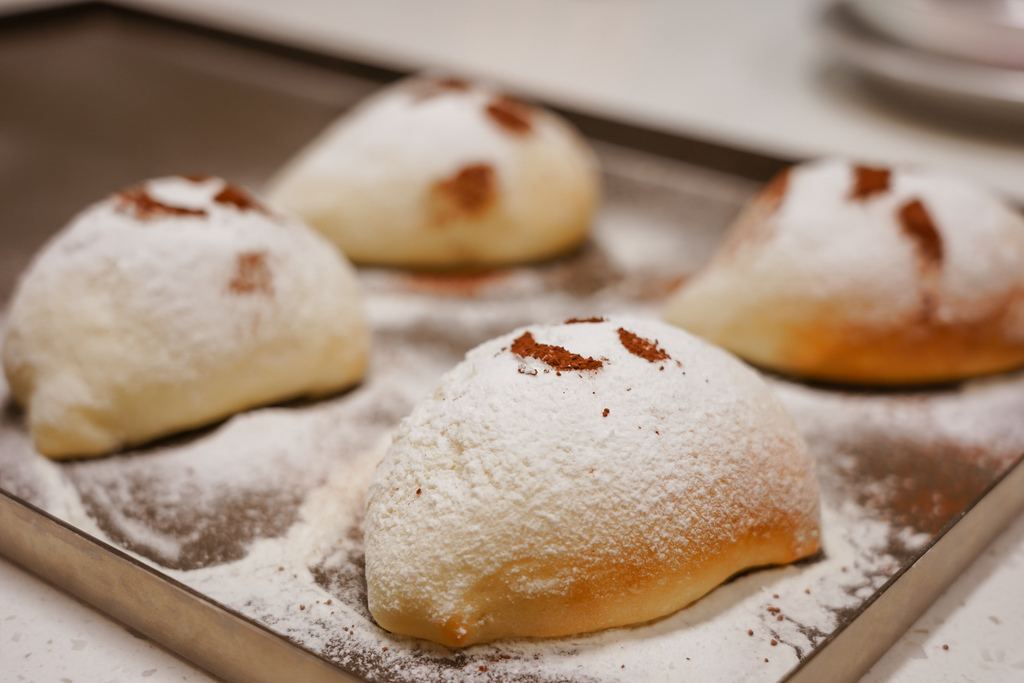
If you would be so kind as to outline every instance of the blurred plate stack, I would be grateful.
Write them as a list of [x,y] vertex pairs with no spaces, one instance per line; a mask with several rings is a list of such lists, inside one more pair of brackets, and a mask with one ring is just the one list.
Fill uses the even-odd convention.
[[1024,112],[1024,0],[842,0],[826,9],[820,24],[823,45],[834,57],[885,84],[964,112],[1007,114],[1018,116]]

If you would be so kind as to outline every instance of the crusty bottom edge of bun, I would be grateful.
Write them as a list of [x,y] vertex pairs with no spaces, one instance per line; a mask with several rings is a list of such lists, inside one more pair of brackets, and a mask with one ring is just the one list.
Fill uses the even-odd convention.
[[[453,614],[442,620],[384,610],[370,597],[371,612],[380,626],[393,633],[425,639],[453,648],[459,648],[506,638],[539,637],[560,637],[646,623],[670,615],[691,604],[734,576],[754,569],[785,565],[817,554],[820,547],[816,536],[812,540],[801,544],[792,540],[769,537],[738,544],[712,557],[700,567],[684,567],[674,575],[651,575],[645,584],[626,589],[614,584],[592,585],[584,598],[548,595],[506,606],[507,613]],[[697,572],[700,578],[691,578]]]
[[[716,329],[706,329],[696,320],[691,321],[685,310],[676,310],[665,316],[668,321],[701,336],[759,367],[805,380],[864,386],[903,386],[945,384],[1024,368],[1024,338],[1016,341],[1007,337],[1006,330],[1011,328],[1006,308],[975,322],[946,324],[922,314],[906,320],[875,327],[852,325],[833,319],[839,314],[827,309],[797,317],[790,314],[783,323],[773,317],[776,306],[767,304],[759,311],[748,311]],[[793,304],[781,306],[791,311]]]
[[1007,342],[1000,330],[974,326],[968,327],[913,325],[903,329],[888,331],[818,327],[809,327],[802,332],[796,332],[786,351],[777,358],[749,358],[752,362],[767,368],[806,379],[845,384],[892,386],[943,384],[1015,370],[1024,366],[1024,343]]

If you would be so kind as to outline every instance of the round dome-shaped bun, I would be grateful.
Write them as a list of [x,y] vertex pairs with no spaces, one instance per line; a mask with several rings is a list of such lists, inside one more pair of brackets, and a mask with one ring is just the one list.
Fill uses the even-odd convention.
[[355,262],[423,268],[464,268],[528,262],[552,257],[573,249],[587,236],[599,193],[596,159],[577,132],[565,121],[551,112],[459,79],[417,78],[383,90],[337,121],[286,166],[269,187],[269,199],[293,211],[332,240]]
[[216,178],[171,177],[148,181],[89,207],[43,249],[21,280],[12,301],[3,352],[4,368],[15,399],[27,408],[27,421],[38,451],[53,458],[95,456],[216,421],[246,408],[299,396],[332,393],[361,379],[368,356],[369,335],[355,273],[333,245],[293,217],[269,210],[244,190]]
[[794,561],[818,550],[818,487],[813,458],[782,407],[757,373],[727,353],[660,321],[625,318],[530,326],[477,346],[403,422],[369,490],[364,529],[368,607],[378,623],[388,630],[457,647],[506,637],[566,635],[647,621],[677,611],[742,569]]
[[810,379],[857,384],[895,385],[947,382],[1024,365],[1024,218],[994,195],[967,182],[932,171],[866,166],[831,158],[794,167],[774,179],[743,211],[718,255],[669,299],[664,318],[763,367]]

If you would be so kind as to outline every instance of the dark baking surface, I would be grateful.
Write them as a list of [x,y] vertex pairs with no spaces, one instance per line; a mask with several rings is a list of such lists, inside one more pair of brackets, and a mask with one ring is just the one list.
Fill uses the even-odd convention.
[[[193,172],[214,173],[257,188],[292,154],[349,105],[400,73],[143,15],[102,3],[0,19],[0,224],[0,302],[7,301],[16,278],[44,241],[83,207],[114,190],[150,176]],[[128,466],[115,483],[104,479],[110,471],[82,461],[65,467],[92,516],[113,541],[168,568],[189,569],[227,562],[244,555],[247,543],[258,536],[276,536],[293,523],[302,496],[284,486],[242,492],[240,499],[227,498],[214,511],[155,506],[149,496],[162,488],[141,469]],[[939,540],[1005,474],[1005,461],[993,461],[963,445],[917,440],[882,430],[849,440],[829,439],[826,447],[835,452],[822,471],[825,494],[838,501],[847,498],[880,518]],[[569,116],[591,137],[689,164],[708,174],[721,173],[764,181],[786,161],[569,112]],[[666,167],[656,165],[608,181],[608,202],[707,226],[707,250],[739,202],[700,197],[701,185],[692,177],[672,179]],[[546,285],[581,299],[622,283],[599,252],[587,248],[571,259],[545,266]],[[148,523],[170,537],[193,540],[174,561],[134,541],[119,525],[125,518]],[[417,330],[414,339],[395,343],[435,344],[455,361],[476,339],[450,340],[440,328]],[[362,576],[321,571],[317,582],[361,601]],[[886,570],[890,583],[901,576],[924,551],[893,539],[889,551],[901,567]],[[24,436],[21,413],[8,404],[0,431],[0,447]],[[635,298],[663,295],[669,282],[646,278]],[[419,278],[415,287],[466,287],[464,280]],[[853,623],[875,598],[842,617],[843,624]],[[815,651],[843,630],[814,635]],[[932,394],[906,397],[911,404]],[[663,186],[637,178],[664,179]],[[10,491],[31,500],[31,491]]]

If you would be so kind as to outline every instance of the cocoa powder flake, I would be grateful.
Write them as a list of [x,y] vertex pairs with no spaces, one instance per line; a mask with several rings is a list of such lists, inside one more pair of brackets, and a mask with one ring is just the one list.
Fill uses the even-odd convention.
[[256,211],[262,213],[267,213],[266,209],[249,193],[241,187],[230,184],[226,184],[222,190],[214,197],[214,201],[220,204],[234,207],[242,211]]
[[458,92],[466,92],[470,90],[470,83],[463,79],[452,77],[447,78],[427,79],[413,83],[412,90],[415,104],[420,103],[444,94]]
[[469,90],[470,86],[469,82],[463,79],[452,77],[446,77],[448,78],[436,79],[433,81],[433,85],[440,89],[446,90],[463,91]]
[[260,293],[268,296],[273,294],[272,273],[266,262],[266,252],[246,252],[238,255],[235,274],[229,285],[229,290],[235,294],[245,294]]
[[543,362],[559,371],[564,370],[599,370],[603,365],[602,361],[572,353],[563,347],[537,343],[531,332],[526,332],[513,342],[511,349],[512,353],[524,358],[531,357]]
[[770,205],[776,208],[780,205],[788,189],[791,170],[790,168],[785,168],[773,177],[760,193],[760,199]]
[[652,363],[658,361],[670,359],[670,357],[665,350],[657,347],[657,339],[653,342],[637,335],[623,328],[619,328],[618,331],[620,341],[625,348],[632,354],[636,356],[647,360]]
[[121,192],[116,195],[118,211],[132,211],[138,220],[146,220],[160,216],[206,216],[206,211],[202,209],[195,209],[172,206],[159,201],[151,196],[144,187],[135,187]]
[[918,252],[927,264],[940,266],[943,259],[943,245],[941,236],[924,204],[918,199],[914,199],[902,206],[898,211],[899,223],[903,230],[914,242]]
[[435,184],[434,193],[438,200],[437,223],[444,223],[456,218],[465,217],[475,217],[484,213],[496,200],[498,191],[496,175],[492,166],[484,163],[475,163],[459,169],[454,175]]
[[855,181],[850,194],[850,199],[859,201],[863,201],[875,195],[884,193],[889,190],[891,171],[886,168],[878,168],[859,165],[854,167]]
[[490,118],[507,131],[517,135],[524,135],[532,131],[532,108],[506,95],[502,95],[487,105],[486,112]]

